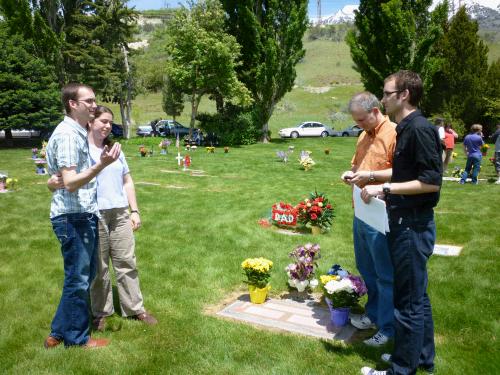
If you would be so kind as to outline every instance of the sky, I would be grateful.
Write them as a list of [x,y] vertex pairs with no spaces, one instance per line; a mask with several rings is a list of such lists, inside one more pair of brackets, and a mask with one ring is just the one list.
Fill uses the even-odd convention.
[[[169,8],[178,7],[179,3],[185,3],[185,1],[173,0],[129,0],[128,2],[129,6],[135,6],[137,10],[159,9],[165,7],[171,7]],[[321,0],[321,12],[323,16],[332,14],[346,5],[359,5],[359,0]],[[482,5],[495,9],[500,5],[500,0],[462,0],[463,3],[467,2],[468,3],[473,1]],[[309,7],[308,9],[310,17],[316,17],[317,13],[317,0],[309,0]],[[434,3],[442,2],[439,0],[435,0]],[[457,5],[459,0],[454,0]]]
[[[128,2],[129,6],[135,6],[137,10],[160,9],[158,8],[168,7],[172,8],[177,7],[179,3],[185,4],[185,1],[173,0],[129,0]],[[360,1],[356,0],[321,0],[321,7],[322,15],[328,15],[334,13],[338,10],[342,8],[346,5],[358,5]],[[316,0],[309,0],[309,16],[315,17],[317,13]]]

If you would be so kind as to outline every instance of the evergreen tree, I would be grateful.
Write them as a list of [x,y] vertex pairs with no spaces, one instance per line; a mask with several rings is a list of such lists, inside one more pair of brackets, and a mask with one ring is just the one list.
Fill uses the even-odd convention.
[[286,93],[292,89],[296,76],[295,66],[303,57],[306,52],[303,48],[302,39],[307,27],[307,0],[290,0],[286,1],[274,0],[221,0],[224,9],[227,13],[227,22],[229,33],[235,36],[242,49],[241,64],[238,68],[238,77],[251,92],[254,101],[253,112],[253,117],[262,130],[263,139],[266,143],[269,137],[268,122],[276,105]]
[[26,40],[19,34],[10,35],[3,22],[0,26],[0,129],[6,130],[6,139],[12,139],[11,129],[39,129],[44,131],[57,124],[61,119],[62,115],[59,90],[53,68],[48,65],[44,60],[36,56],[34,52],[36,48],[31,40]]
[[407,69],[420,73],[426,91],[430,88],[431,82],[430,78],[438,68],[431,54],[433,43],[442,35],[442,28],[447,16],[447,2],[437,6],[432,14],[428,10],[433,0],[361,0],[355,16],[355,29],[350,31],[346,38],[356,70],[360,73],[365,89],[381,97],[384,78],[400,69]]
[[[447,31],[444,35],[437,50],[441,63],[441,71],[436,74],[433,80],[434,86],[430,93],[433,103],[432,108],[433,112],[449,112],[453,118],[461,119],[467,127],[474,123],[481,122],[484,118],[486,104],[485,99],[487,91],[486,81],[488,73],[488,66],[487,59],[488,49],[478,35],[478,24],[468,16],[465,7],[461,7],[451,20]],[[497,85],[493,81],[491,85]]]
[[180,116],[184,108],[184,96],[181,89],[175,86],[174,82],[173,82],[167,77],[164,84],[162,91],[162,108],[166,114],[172,116],[175,121],[177,116]]
[[485,95],[486,107],[486,111],[485,115],[487,122],[487,130],[490,134],[494,131],[496,124],[500,123],[500,59],[498,59],[490,65],[487,76],[486,81]]
[[32,40],[32,53],[36,56],[44,59],[48,64],[59,68],[61,64],[61,56],[60,51],[62,43],[62,37],[49,27],[45,21],[41,10],[36,1],[34,1],[31,8],[29,0],[0,0],[0,10],[5,20],[6,32],[11,35],[18,34],[23,36],[25,40]]

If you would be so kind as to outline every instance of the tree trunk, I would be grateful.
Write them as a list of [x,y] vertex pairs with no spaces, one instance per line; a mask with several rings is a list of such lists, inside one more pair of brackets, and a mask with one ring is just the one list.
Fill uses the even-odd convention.
[[271,138],[269,135],[269,121],[271,117],[274,110],[275,105],[274,100],[271,104],[270,108],[268,108],[260,109],[263,114],[262,117],[262,142],[265,143],[269,143]]
[[269,143],[270,139],[268,135],[269,128],[268,123],[267,121],[263,126],[262,131],[262,143],[266,144]]
[[125,112],[125,105],[124,101],[123,96],[124,95],[120,94],[119,105],[123,128],[124,137],[127,139],[131,138],[130,137],[130,132]]
[[191,117],[190,122],[189,137],[190,139],[193,133],[195,122],[197,114],[197,110],[201,99],[201,95],[196,95],[196,91],[195,93],[194,89],[191,98]]
[[214,96],[215,101],[217,113],[223,113],[224,105],[224,99],[222,95],[218,93],[214,94]]
[[[131,120],[130,116],[131,106],[131,79],[129,66],[128,62],[127,51],[124,45],[122,45],[122,49],[124,56],[124,62],[126,70],[126,85],[127,89],[125,107],[125,117],[123,117],[123,111],[121,107],[124,130],[124,135],[125,139],[130,139],[130,130]],[[122,106],[123,100],[120,101],[120,106]]]

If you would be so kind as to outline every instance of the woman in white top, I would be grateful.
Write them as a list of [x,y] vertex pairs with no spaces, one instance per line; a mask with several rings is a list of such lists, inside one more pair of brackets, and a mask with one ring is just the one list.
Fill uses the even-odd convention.
[[[142,227],[136,197],[134,184],[124,155],[122,151],[118,159],[97,175],[97,199],[100,216],[99,221],[99,263],[97,269],[97,274],[91,286],[91,303],[94,329],[104,330],[106,317],[113,315],[114,311],[111,279],[109,269],[109,260],[111,259],[116,278],[122,316],[140,320],[147,324],[157,324],[157,319],[145,310],[136,266],[134,231]],[[112,127],[113,113],[109,108],[102,106],[97,106],[94,119],[89,123],[88,136],[90,155],[93,162],[99,159],[104,147],[110,144],[109,136]],[[59,177],[55,176],[49,179],[49,188],[60,188],[62,183]]]

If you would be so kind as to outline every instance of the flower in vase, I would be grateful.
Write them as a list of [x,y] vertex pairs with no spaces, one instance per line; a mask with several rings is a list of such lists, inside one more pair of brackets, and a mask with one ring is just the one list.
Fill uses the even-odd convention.
[[244,272],[247,277],[246,283],[260,288],[264,288],[268,283],[270,277],[270,273],[273,266],[273,262],[267,259],[261,257],[259,258],[248,258],[243,261],[241,265]]
[[296,288],[299,292],[303,292],[307,287],[312,288],[317,287],[318,283],[314,276],[315,267],[317,267],[316,261],[320,256],[320,248],[319,244],[314,244],[308,243],[304,245],[296,247],[288,256],[296,261],[288,265],[285,270],[288,276],[288,283],[292,288]]
[[359,298],[367,293],[367,289],[365,284],[361,277],[349,274],[349,272],[338,265],[333,265],[327,275],[320,276],[320,279],[325,297],[333,307],[337,308],[342,307],[353,307],[359,302]]

